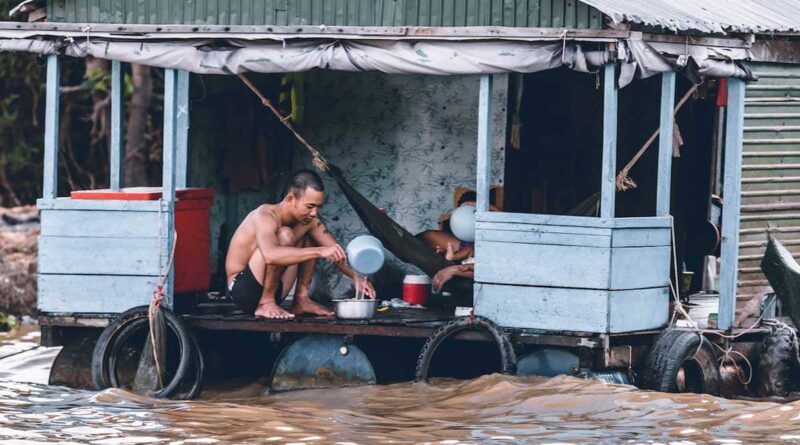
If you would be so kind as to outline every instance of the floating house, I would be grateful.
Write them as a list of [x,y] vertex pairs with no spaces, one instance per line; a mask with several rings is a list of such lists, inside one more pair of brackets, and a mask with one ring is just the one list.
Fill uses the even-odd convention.
[[[273,390],[449,375],[440,362],[451,360],[445,339],[475,351],[465,373],[572,374],[606,377],[652,389],[734,394],[725,380],[740,363],[724,351],[741,350],[756,362],[767,328],[753,322],[774,314],[736,312],[752,301],[759,307],[770,288],[758,265],[772,230],[794,251],[800,228],[800,42],[800,6],[794,2],[729,1],[724,7],[704,1],[500,0],[280,0],[104,1],[46,0],[28,8],[32,22],[0,22],[0,51],[31,51],[47,58],[47,113],[39,271],[39,305],[44,344],[65,346],[51,381],[86,386],[120,383],[105,367],[102,342],[110,342],[129,309],[148,304],[156,287],[163,283],[168,307],[201,341],[181,341],[179,371],[193,367],[196,386],[203,380],[203,358],[225,349],[217,340],[227,335],[268,334],[277,353],[264,359]],[[393,309],[366,322],[313,318],[269,322],[226,312],[226,304],[207,297],[229,236],[246,214],[262,202],[279,200],[281,174],[310,164],[272,118],[236,76],[246,74],[274,98],[287,78],[302,84],[302,130],[360,192],[412,233],[435,228],[442,214],[450,211],[456,187],[475,188],[477,195],[474,292],[469,298],[475,316],[456,317],[451,308]],[[109,189],[66,193],[58,178],[59,72],[64,57],[90,57],[111,60],[112,130]],[[163,185],[156,189],[130,188],[123,177],[125,104],[121,81],[129,63],[164,70]],[[342,243],[366,230],[332,181],[324,215]],[[700,292],[713,302],[717,323],[676,330],[671,323],[680,300]],[[323,267],[316,278],[318,293],[339,296],[345,286]],[[503,189],[501,211],[489,212],[491,187]],[[719,263],[717,294],[706,270]],[[395,259],[390,265],[402,273],[413,268]],[[67,363],[83,373],[65,373]]]

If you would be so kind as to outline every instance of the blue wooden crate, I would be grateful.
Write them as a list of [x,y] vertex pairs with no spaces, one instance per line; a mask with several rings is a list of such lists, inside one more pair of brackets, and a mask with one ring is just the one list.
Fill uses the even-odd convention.
[[609,333],[662,328],[668,320],[671,221],[670,217],[634,218],[596,218],[499,213],[481,213],[476,226],[475,313],[489,318],[506,327]]
[[166,214],[159,201],[77,200],[59,198],[55,199],[40,199],[37,204],[41,212],[41,232],[39,240],[38,283],[38,309],[44,313],[119,313],[132,307],[149,303],[152,294],[159,283],[159,274],[167,269],[167,242],[163,234],[167,225]]

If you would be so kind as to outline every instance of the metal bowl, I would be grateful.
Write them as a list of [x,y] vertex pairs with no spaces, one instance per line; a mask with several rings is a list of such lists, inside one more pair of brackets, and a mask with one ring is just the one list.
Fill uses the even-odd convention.
[[377,300],[367,299],[339,299],[333,301],[337,318],[344,319],[369,319],[374,316],[377,305]]

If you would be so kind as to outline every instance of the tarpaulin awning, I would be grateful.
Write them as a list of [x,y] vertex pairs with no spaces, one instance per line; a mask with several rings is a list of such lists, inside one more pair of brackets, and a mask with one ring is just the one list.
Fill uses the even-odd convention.
[[531,73],[565,66],[579,72],[595,72],[604,64],[615,61],[621,64],[619,85],[624,86],[635,78],[645,78],[662,72],[689,70],[689,74],[728,77],[751,78],[749,70],[741,63],[750,57],[749,49],[733,49],[628,40],[618,41],[613,52],[607,43],[566,41],[419,41],[363,40],[359,41],[328,39],[279,42],[269,41],[221,40],[123,41],[95,38],[67,38],[59,42],[42,40],[14,39],[0,40],[0,50],[28,51],[44,54],[62,53],[77,57],[94,57],[165,68],[185,70],[196,74],[282,73],[324,69],[344,71],[377,71],[389,74],[462,75],[505,73]]

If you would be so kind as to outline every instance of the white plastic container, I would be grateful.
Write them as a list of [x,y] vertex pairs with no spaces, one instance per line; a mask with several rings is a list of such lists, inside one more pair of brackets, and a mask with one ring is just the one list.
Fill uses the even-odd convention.
[[476,210],[475,206],[469,205],[462,205],[456,209],[451,213],[450,226],[452,233],[459,239],[466,242],[475,242],[475,230]]
[[375,237],[368,235],[362,235],[355,238],[348,243],[346,250],[349,264],[355,271],[362,275],[369,275],[374,273],[381,269],[385,260],[385,256],[382,243]]

